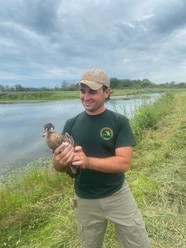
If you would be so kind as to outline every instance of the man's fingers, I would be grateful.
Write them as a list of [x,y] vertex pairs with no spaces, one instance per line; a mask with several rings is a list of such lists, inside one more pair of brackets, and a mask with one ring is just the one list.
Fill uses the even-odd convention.
[[74,149],[75,152],[79,152],[82,151],[82,147],[80,146],[76,146]]

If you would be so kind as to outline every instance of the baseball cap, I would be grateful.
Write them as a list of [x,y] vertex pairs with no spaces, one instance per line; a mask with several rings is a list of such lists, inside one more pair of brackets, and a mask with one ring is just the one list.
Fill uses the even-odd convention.
[[86,85],[92,89],[94,90],[98,90],[100,88],[104,85],[108,87],[110,87],[110,80],[107,74],[102,70],[97,68],[92,68],[94,69],[90,69],[84,72],[80,81],[80,83],[82,83]]

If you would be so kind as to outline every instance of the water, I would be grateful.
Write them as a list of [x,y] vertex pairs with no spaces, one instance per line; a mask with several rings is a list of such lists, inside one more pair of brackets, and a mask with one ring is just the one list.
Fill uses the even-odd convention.
[[[56,131],[61,132],[67,119],[74,116],[84,110],[79,99],[75,100],[68,100],[40,103],[35,103],[1,104],[0,107],[0,173],[20,167],[26,166],[29,162],[45,157],[51,157],[52,152],[47,146],[44,138],[42,138],[44,123],[51,122],[54,124]],[[126,114],[130,118],[133,114],[135,109],[142,104],[155,100],[159,96],[154,94],[144,100],[145,99],[123,99],[119,97],[106,103],[106,107],[115,111]]]

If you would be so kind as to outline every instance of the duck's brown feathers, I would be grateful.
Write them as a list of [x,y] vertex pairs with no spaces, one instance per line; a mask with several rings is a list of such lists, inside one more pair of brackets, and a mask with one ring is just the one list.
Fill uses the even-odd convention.
[[72,137],[67,135],[68,134],[64,135],[54,132],[50,133],[50,131],[47,135],[46,140],[46,142],[49,148],[51,148],[54,152],[55,150],[59,145],[64,144],[66,146],[70,144],[74,145],[74,142]]

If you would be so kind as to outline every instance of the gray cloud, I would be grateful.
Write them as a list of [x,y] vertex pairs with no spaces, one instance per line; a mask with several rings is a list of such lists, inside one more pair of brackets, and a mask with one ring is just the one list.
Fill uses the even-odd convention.
[[111,77],[135,79],[149,78],[150,80],[158,83],[172,81],[182,82],[186,80],[186,46],[184,41],[186,40],[186,4],[184,0],[176,0],[166,1],[154,0],[133,1],[119,0],[107,0],[103,1],[99,0],[92,1],[88,0],[79,0],[75,1],[71,0],[1,0],[0,13],[0,83],[16,82],[45,86],[58,84],[63,80],[78,80],[82,72],[89,67],[100,67],[107,71]]
[[154,18],[154,29],[161,35],[163,34],[168,35],[178,30],[186,27],[186,2],[183,0],[179,0],[175,1],[165,1],[165,4],[157,9],[157,14]]

